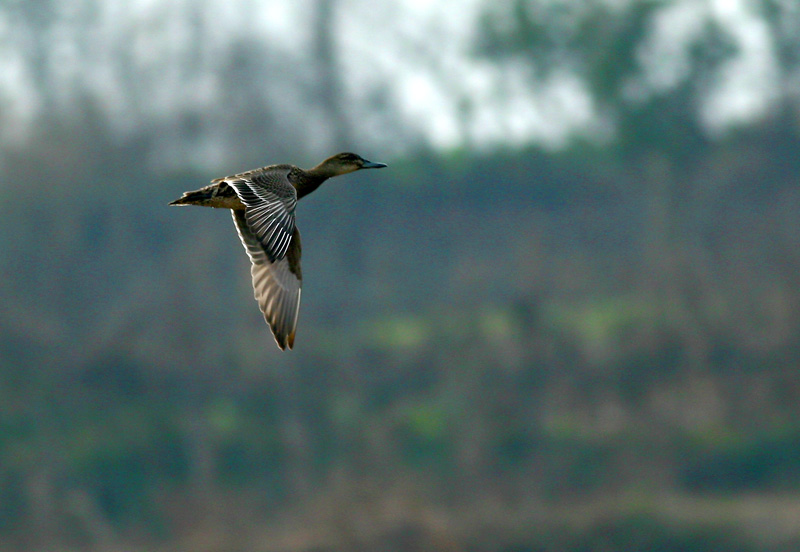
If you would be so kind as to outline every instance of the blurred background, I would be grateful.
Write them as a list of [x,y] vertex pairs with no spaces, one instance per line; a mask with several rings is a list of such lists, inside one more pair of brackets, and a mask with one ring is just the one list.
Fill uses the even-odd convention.
[[[787,551],[800,549],[800,4],[792,0],[430,0],[6,0],[0,3],[0,304],[0,550],[15,551],[587,551],[680,550]],[[353,151],[390,167],[337,178],[301,203],[297,216],[304,240],[304,293],[295,351],[278,351],[252,297],[248,261],[226,211],[167,207],[168,202],[216,177],[278,162],[309,167],[337,151]]]

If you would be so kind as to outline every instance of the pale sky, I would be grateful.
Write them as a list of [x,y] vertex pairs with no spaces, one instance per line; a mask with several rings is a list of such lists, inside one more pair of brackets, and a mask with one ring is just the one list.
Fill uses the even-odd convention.
[[[387,89],[395,105],[430,142],[438,147],[537,142],[557,148],[574,132],[588,131],[594,119],[592,101],[576,77],[566,71],[535,87],[526,67],[498,66],[475,60],[470,55],[476,19],[485,0],[341,0],[339,15],[340,57],[346,72],[348,90],[357,103],[378,88]],[[219,90],[212,72],[225,62],[225,44],[235,37],[277,45],[290,69],[293,62],[301,66],[303,45],[307,41],[309,0],[282,1],[270,0],[64,0],[57,4],[62,23],[51,32],[54,51],[49,68],[60,100],[68,104],[81,84],[93,91],[122,129],[136,121],[125,119],[130,107],[123,103],[126,86],[140,86],[148,91],[148,105],[138,107],[152,116],[169,116],[179,107],[213,105]],[[642,61],[652,68],[643,75],[650,87],[667,89],[685,75],[687,59],[683,46],[701,31],[705,21],[714,20],[732,31],[742,53],[723,67],[719,83],[706,99],[702,116],[712,130],[763,115],[774,101],[776,70],[768,28],[753,12],[753,3],[743,0],[678,0],[660,14],[654,23],[652,39],[641,50]],[[23,56],[32,39],[0,10],[0,96],[16,137],[24,136],[24,126],[40,106]],[[199,52],[191,51],[192,11],[202,14],[204,40]],[[120,54],[142,75],[134,84],[119,81]],[[186,56],[200,56],[207,73],[187,75],[182,63]],[[92,21],[88,28],[76,31],[71,22]]]

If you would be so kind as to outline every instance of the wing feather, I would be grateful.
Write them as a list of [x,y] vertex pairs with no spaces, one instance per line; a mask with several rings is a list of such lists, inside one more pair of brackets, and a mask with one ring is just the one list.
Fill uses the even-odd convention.
[[286,254],[278,260],[272,260],[263,243],[251,229],[246,211],[232,210],[233,220],[242,243],[252,263],[251,270],[255,298],[280,348],[284,349],[293,347],[300,304],[302,277],[300,267],[301,248],[299,232],[296,228],[292,228],[292,234],[286,244]]
[[245,218],[250,230],[261,243],[270,261],[278,261],[284,258],[290,245],[295,225],[295,218],[294,214],[297,200],[297,191],[288,180],[289,168],[276,166],[228,177],[225,180],[235,191],[239,198],[245,206]]

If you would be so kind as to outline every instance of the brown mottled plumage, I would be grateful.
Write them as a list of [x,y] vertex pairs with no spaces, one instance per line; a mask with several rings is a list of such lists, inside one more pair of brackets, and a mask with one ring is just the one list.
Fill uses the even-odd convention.
[[214,180],[210,185],[195,191],[187,192],[169,205],[193,205],[231,209],[236,229],[250,259],[255,297],[280,349],[293,348],[300,301],[302,278],[300,263],[301,255],[300,235],[295,225],[295,209],[297,200],[312,192],[329,178],[362,169],[386,167],[383,163],[370,162],[353,153],[340,153],[329,158],[310,170],[286,164],[273,165]]

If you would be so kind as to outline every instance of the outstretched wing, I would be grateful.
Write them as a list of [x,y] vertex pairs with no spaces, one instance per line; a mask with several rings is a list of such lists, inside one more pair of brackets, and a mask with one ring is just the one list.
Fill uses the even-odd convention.
[[294,226],[287,244],[286,254],[278,260],[271,259],[263,243],[251,229],[247,213],[240,210],[232,210],[233,219],[239,236],[252,263],[251,270],[255,298],[264,316],[272,331],[278,346],[282,349],[293,347],[297,323],[301,292],[302,276],[300,267],[301,247],[299,232]]
[[288,179],[289,169],[281,167],[271,167],[266,169],[244,173],[224,179],[234,189],[245,207],[245,216],[248,227],[262,245],[269,260],[275,262],[284,258],[290,245],[295,227],[295,209],[297,201],[297,192]]

